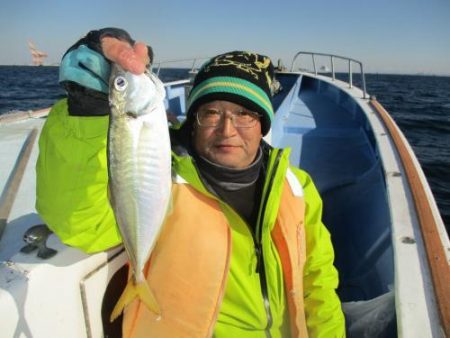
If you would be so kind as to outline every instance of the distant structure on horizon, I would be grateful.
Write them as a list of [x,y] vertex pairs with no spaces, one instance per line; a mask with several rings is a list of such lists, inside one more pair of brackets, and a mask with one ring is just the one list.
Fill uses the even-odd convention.
[[42,51],[38,50],[34,44],[30,39],[28,42],[28,46],[31,54],[32,56],[32,64],[36,66],[39,66],[43,65],[44,61],[44,60],[48,55],[48,54]]

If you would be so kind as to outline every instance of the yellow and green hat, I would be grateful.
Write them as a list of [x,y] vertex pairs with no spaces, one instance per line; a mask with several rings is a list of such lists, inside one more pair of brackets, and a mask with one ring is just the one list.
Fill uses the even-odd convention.
[[223,54],[215,57],[206,62],[201,68],[195,78],[192,89],[187,100],[187,120],[192,120],[195,115],[197,109],[202,104],[216,100],[224,100],[239,104],[262,115],[261,124],[263,135],[267,134],[270,128],[274,113],[271,101],[271,86],[273,81],[274,71],[273,65],[269,57],[254,53],[242,51],[235,51]]

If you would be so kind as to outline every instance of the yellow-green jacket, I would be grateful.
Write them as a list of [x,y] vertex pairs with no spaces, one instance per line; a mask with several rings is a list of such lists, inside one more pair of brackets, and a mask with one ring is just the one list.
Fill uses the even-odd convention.
[[[67,115],[67,103],[63,99],[54,106],[43,129],[39,143],[40,153],[37,165],[37,209],[44,220],[66,244],[77,247],[87,252],[101,251],[119,244],[121,240],[107,196],[106,142],[108,117],[72,117]],[[174,170],[186,180],[186,184],[206,198],[219,204],[229,225],[232,241],[229,265],[224,293],[214,325],[214,332],[217,337],[235,335],[242,337],[266,337],[266,329],[274,337],[286,336],[292,326],[292,311],[288,311],[287,299],[294,290],[285,289],[282,259],[273,240],[273,227],[280,215],[280,207],[267,207],[261,215],[261,239],[254,238],[243,220],[227,205],[209,193],[198,178],[189,156],[178,156],[174,154]],[[263,192],[263,200],[267,196],[270,206],[275,206],[280,202],[287,171],[300,185],[305,211],[303,220],[299,216],[298,223],[303,222],[305,260],[302,264],[303,270],[303,293],[304,315],[300,314],[306,324],[308,334],[313,337],[344,337],[344,319],[335,290],[338,282],[337,272],[332,264],[334,257],[328,232],[321,222],[321,200],[307,173],[288,166],[288,152],[272,149],[269,159],[268,177],[273,177],[271,186],[267,180]],[[261,283],[259,271],[256,267],[259,263],[254,247],[259,240],[264,253],[265,283]],[[267,285],[271,322],[270,329],[267,328],[268,321],[267,310],[262,298],[264,285]],[[179,206],[175,205],[175,209],[187,213],[192,212],[188,205]],[[255,255],[241,255],[245,252],[253,252]],[[157,244],[164,247],[164,240]]]

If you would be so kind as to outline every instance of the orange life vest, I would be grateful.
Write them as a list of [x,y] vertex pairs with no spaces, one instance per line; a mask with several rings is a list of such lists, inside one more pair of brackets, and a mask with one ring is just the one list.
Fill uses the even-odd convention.
[[[229,223],[218,201],[206,196],[187,184],[174,184],[172,193],[173,199],[173,210],[166,221],[157,244],[145,269],[147,280],[162,310],[162,316],[159,318],[138,301],[132,302],[125,311],[123,329],[123,337],[210,337],[213,333],[225,288],[229,269],[231,246],[231,232]],[[283,269],[292,337],[308,337],[303,302],[303,269],[306,258],[305,236],[303,223],[305,204],[302,196],[296,196],[287,179],[285,179],[280,206],[272,233],[272,238],[278,250]]]

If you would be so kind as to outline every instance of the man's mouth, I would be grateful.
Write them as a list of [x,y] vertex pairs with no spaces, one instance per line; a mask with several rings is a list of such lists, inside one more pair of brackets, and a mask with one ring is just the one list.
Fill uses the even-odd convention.
[[219,144],[215,145],[215,148],[219,150],[226,151],[232,150],[238,148],[238,146],[237,145],[229,144]]
[[237,145],[229,144],[217,144],[216,147],[221,148],[231,148],[238,147]]

